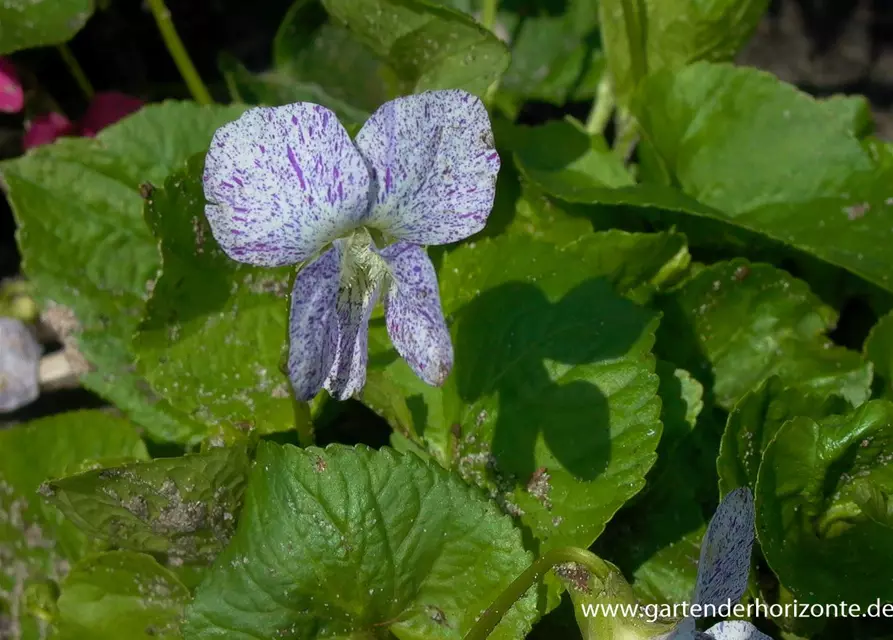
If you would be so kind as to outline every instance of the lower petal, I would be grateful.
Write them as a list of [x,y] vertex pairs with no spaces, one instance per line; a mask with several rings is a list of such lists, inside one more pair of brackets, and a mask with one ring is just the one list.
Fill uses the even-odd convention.
[[292,291],[289,324],[289,352],[288,367],[291,383],[298,400],[307,401],[313,398],[322,388],[335,362],[338,340],[338,320],[336,310],[341,267],[341,252],[337,245],[303,268],[296,277]]
[[749,622],[741,620],[734,620],[721,622],[708,629],[705,636],[714,640],[772,640],[771,637],[761,632],[753,625]]
[[393,280],[385,297],[386,322],[389,335],[398,352],[420,378],[428,384],[439,386],[443,384],[453,365],[453,348],[440,303],[439,290],[435,270],[424,249],[413,244],[399,242],[385,248],[380,252],[389,265]]
[[752,496],[748,488],[740,488],[731,492],[722,500],[709,524],[702,542],[694,601],[699,604],[713,604],[717,606],[730,602],[735,603],[740,599],[747,587],[754,534],[754,508]]
[[[368,325],[371,314],[378,300],[381,286],[381,279],[373,276],[363,268],[355,268],[345,269],[343,265],[336,309],[337,325],[338,329],[335,361],[324,386],[333,397],[339,400],[346,400],[360,392],[365,383],[368,354]],[[348,252],[347,242],[338,240],[335,244],[340,245],[340,251]]]
[[15,318],[2,317],[0,321],[0,412],[11,412],[34,401],[39,396],[39,366],[42,349],[27,326]]

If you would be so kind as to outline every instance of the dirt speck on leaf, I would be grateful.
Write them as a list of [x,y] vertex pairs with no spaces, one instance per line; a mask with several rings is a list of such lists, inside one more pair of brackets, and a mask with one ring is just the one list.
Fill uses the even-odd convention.
[[552,488],[550,475],[545,467],[539,467],[531,476],[526,486],[527,491],[548,510],[552,510],[552,504],[550,499],[550,495]]
[[553,570],[558,576],[570,584],[575,590],[585,593],[590,593],[591,590],[589,584],[590,574],[588,570],[580,564],[572,562],[557,565]]
[[852,221],[862,218],[870,211],[870,203],[865,202],[846,207],[843,210],[849,220]]

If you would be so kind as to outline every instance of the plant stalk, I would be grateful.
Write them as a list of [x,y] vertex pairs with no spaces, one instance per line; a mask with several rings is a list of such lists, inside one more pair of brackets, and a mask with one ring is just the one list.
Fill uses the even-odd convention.
[[95,93],[92,85],[73,53],[67,45],[63,43],[56,47],[63,61],[87,100],[89,101],[93,99]]
[[566,547],[550,550],[537,560],[507,587],[478,619],[465,636],[463,640],[486,640],[507,612],[533,585],[541,580],[547,572],[557,565],[569,562],[574,562],[582,565],[590,572],[604,581],[610,573],[610,569],[600,558],[585,550],[573,547]]
[[481,24],[486,28],[492,32],[495,26],[498,7],[498,0],[484,0],[481,15]]
[[196,102],[202,105],[208,105],[213,104],[213,100],[190,58],[182,41],[179,36],[171,19],[170,13],[163,0],[148,0],[148,4],[167,48],[188,88]]
[[615,104],[615,100],[609,72],[605,71],[598,85],[596,93],[590,113],[586,123],[586,131],[590,136],[603,133],[613,111]]
[[292,398],[295,421],[295,429],[297,433],[299,443],[302,448],[306,448],[314,445],[315,441],[314,423],[312,417],[312,406],[308,403],[297,400],[292,393]]

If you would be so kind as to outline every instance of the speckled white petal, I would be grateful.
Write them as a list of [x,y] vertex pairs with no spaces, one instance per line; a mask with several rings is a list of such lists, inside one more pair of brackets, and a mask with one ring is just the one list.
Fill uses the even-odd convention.
[[297,399],[304,401],[310,400],[320,391],[334,364],[338,341],[338,320],[336,311],[341,265],[341,250],[337,245],[303,268],[296,276],[292,292],[289,325],[289,352],[288,367],[290,380]]
[[356,145],[369,163],[373,177],[373,204],[366,224],[380,229],[395,238],[421,245],[446,244],[466,238],[482,229],[492,208],[500,159],[495,150],[489,117],[479,98],[460,90],[442,90],[404,97],[386,103],[373,114],[356,137]]
[[[360,265],[353,263],[354,268],[345,269],[345,258],[352,259],[347,241],[339,240],[335,243],[342,253],[341,271],[336,305],[337,333],[337,346],[333,365],[323,387],[336,399],[345,400],[354,396],[360,392],[365,383],[368,352],[368,324],[372,311],[378,300],[381,287],[381,278],[371,276],[369,271],[362,267],[369,266],[367,261]],[[368,257],[368,250],[362,251]]]
[[714,640],[772,640],[771,636],[764,634],[748,621],[738,620],[719,622],[706,631],[705,636]]
[[743,487],[730,492],[720,504],[709,525],[701,546],[696,589],[694,599],[695,603],[720,605],[729,602],[733,604],[739,601],[746,589],[750,567],[751,552],[754,538],[754,508],[752,494],[748,488]]
[[365,162],[333,112],[308,102],[277,107],[261,107],[248,110],[239,119],[224,126],[215,133],[206,158],[204,176],[204,192],[208,202],[205,211],[215,238],[225,252],[235,260],[261,266],[282,266],[306,260],[327,243],[355,227],[368,209],[370,178]]
[[42,349],[27,326],[18,319],[0,316],[0,412],[12,412],[32,402],[39,396],[39,366]]
[[427,384],[439,386],[443,384],[453,365],[453,350],[450,335],[446,325],[441,306],[436,272],[424,249],[418,246],[404,242],[399,242],[385,248],[380,252],[390,267],[392,281],[385,297],[385,310],[387,330],[397,351],[415,373]]

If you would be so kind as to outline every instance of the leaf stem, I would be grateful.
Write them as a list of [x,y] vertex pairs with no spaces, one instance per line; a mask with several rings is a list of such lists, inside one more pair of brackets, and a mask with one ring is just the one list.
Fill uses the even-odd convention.
[[57,45],[57,49],[63,61],[87,100],[90,101],[94,96],[94,90],[87,76],[67,44],[63,44]]
[[638,85],[647,73],[646,44],[646,22],[647,10],[643,0],[622,0],[621,3],[625,30],[629,49],[630,71],[634,86]]
[[610,78],[610,74],[606,71],[602,76],[597,88],[596,93],[590,113],[586,123],[586,130],[589,135],[602,134],[613,111],[615,104],[613,89]]
[[171,19],[170,13],[163,0],[148,0],[148,4],[167,48],[188,88],[196,102],[202,105],[209,105],[213,103],[212,97],[193,64],[179,36]]
[[306,448],[314,445],[315,439],[314,424],[311,415],[311,404],[297,400],[292,393],[292,398],[295,422],[295,429],[297,433],[300,446]]
[[583,549],[572,547],[564,547],[550,550],[537,560],[507,587],[478,619],[465,636],[463,640],[485,640],[495,628],[511,607],[537,582],[543,578],[546,573],[558,564],[573,562],[583,565],[586,569],[604,581],[610,575],[610,568],[598,557]]
[[613,152],[625,165],[629,160],[637,144],[639,134],[637,121],[630,111],[624,108],[620,108],[616,115],[617,132],[613,144]]

